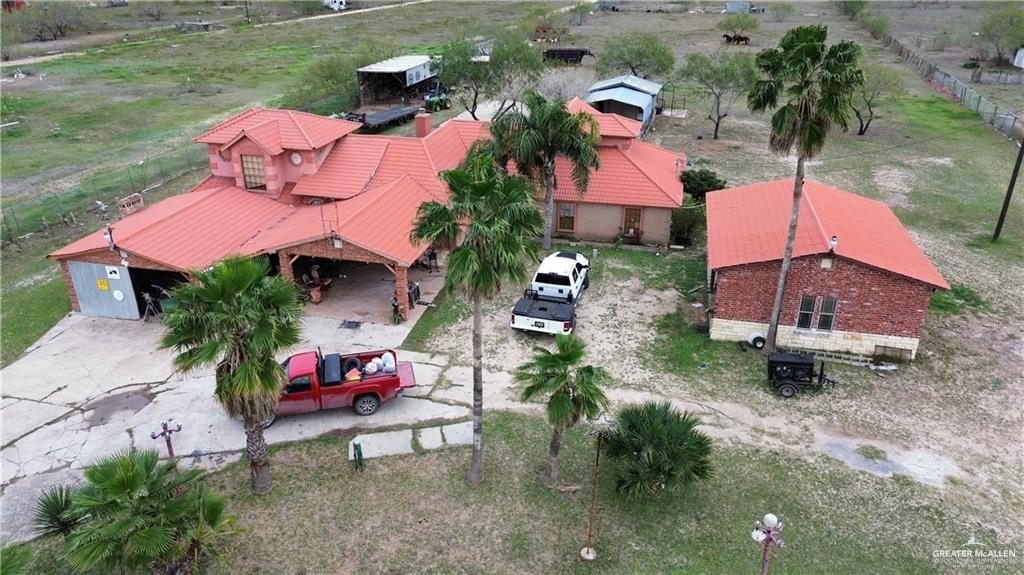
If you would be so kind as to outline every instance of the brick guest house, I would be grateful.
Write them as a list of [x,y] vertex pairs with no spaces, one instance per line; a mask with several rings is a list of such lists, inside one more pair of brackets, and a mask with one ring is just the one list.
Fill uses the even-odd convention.
[[[783,300],[777,343],[780,348],[872,356],[893,356],[911,359],[916,355],[932,291],[950,287],[885,204],[809,180],[805,183],[791,267]],[[785,245],[792,202],[793,179],[740,186],[707,194],[707,202],[710,335],[712,339],[743,341],[766,333]]]

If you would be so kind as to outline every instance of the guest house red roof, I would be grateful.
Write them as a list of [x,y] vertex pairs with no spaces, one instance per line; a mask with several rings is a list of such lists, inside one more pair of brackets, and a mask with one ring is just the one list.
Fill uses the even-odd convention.
[[[942,288],[949,288],[948,284],[888,207],[883,203],[831,187],[812,180],[805,180],[793,257],[829,253],[832,236],[837,237],[834,254]],[[792,204],[793,178],[759,183],[714,192],[707,194],[708,260],[711,269],[782,259],[784,252]]]

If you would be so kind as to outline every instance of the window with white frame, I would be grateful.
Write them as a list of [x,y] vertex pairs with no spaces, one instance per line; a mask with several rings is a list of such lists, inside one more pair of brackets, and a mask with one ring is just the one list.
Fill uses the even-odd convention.
[[818,316],[816,329],[822,331],[831,331],[833,328],[837,302],[836,298],[830,297],[824,297]]
[[240,155],[245,189],[266,189],[266,183],[264,165],[262,156],[252,155]]
[[810,329],[812,325],[812,321],[817,298],[814,296],[805,295],[801,297],[799,313],[797,320],[797,329]]

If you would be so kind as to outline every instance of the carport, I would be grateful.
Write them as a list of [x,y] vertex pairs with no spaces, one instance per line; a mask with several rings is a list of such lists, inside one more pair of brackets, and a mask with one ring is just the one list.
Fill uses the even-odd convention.
[[415,96],[432,86],[430,80],[437,76],[431,69],[430,57],[423,55],[407,55],[393,58],[357,69],[360,104],[365,105],[385,101],[392,101]]

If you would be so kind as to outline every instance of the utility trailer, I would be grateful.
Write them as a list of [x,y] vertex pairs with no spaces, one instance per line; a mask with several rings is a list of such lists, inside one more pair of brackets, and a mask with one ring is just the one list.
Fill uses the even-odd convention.
[[403,124],[412,120],[420,109],[420,106],[412,105],[406,106],[398,106],[377,112],[365,113],[349,113],[344,116],[345,120],[357,122],[363,124],[364,129],[368,131],[377,131],[390,126]]
[[586,56],[597,57],[589,48],[551,48],[544,50],[543,54],[544,60],[559,61],[568,64],[573,64],[578,65],[582,63],[582,59]]

